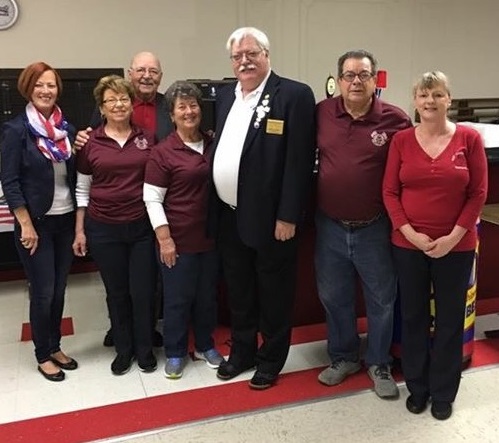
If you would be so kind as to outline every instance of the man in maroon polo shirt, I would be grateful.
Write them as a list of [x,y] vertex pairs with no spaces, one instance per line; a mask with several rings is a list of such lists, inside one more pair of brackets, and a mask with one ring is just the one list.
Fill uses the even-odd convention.
[[391,376],[389,351],[391,346],[393,322],[393,309],[396,296],[396,278],[391,256],[390,225],[382,202],[381,185],[390,141],[395,132],[411,125],[409,117],[400,109],[384,102],[375,96],[377,63],[373,55],[363,50],[346,52],[338,61],[338,80],[341,96],[326,99],[317,105],[317,144],[319,151],[317,230],[317,240],[315,257],[316,275],[319,296],[325,308],[328,332],[328,352],[332,364],[319,374],[318,380],[325,385],[336,385],[361,368],[359,360],[359,339],[356,326],[356,274],[360,276],[365,302],[369,332],[365,362],[377,395],[383,398],[398,397],[398,388]]

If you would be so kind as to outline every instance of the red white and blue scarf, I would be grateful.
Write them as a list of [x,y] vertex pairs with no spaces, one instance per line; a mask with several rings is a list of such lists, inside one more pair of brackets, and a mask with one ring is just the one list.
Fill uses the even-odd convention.
[[64,119],[60,108],[56,105],[48,120],[38,111],[31,101],[26,107],[26,113],[28,120],[28,127],[30,131],[36,138],[36,144],[41,153],[48,159],[54,162],[60,162],[65,161],[71,157],[71,146],[68,137],[67,129],[68,124]]

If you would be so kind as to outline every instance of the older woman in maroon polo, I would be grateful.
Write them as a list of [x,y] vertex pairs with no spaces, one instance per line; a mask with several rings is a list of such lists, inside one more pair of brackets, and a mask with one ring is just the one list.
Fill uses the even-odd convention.
[[216,294],[218,274],[218,260],[213,239],[206,238],[206,226],[208,198],[210,180],[211,138],[200,131],[201,113],[201,93],[195,86],[187,82],[174,82],[164,94],[176,130],[156,146],[147,165],[144,189],[144,198],[152,225],[156,233],[159,257],[164,286],[164,306],[163,321],[164,345],[166,357],[165,376],[173,380],[182,376],[188,350],[188,333],[189,317],[192,321],[197,358],[203,359],[212,368],[217,368],[223,359],[215,348],[212,333],[216,324]]
[[154,252],[154,237],[142,198],[145,167],[151,148],[155,141],[153,135],[131,124],[133,88],[129,82],[118,76],[112,75],[101,78],[93,92],[103,118],[103,124],[92,132],[88,141],[78,154],[77,163],[77,209],[76,232],[73,248],[76,256],[86,255],[87,244],[101,274],[106,289],[109,312],[117,355],[111,365],[112,374],[121,375],[129,371],[134,357],[138,360],[139,369],[145,372],[152,372],[157,368],[157,362],[152,351],[153,305],[157,267]]

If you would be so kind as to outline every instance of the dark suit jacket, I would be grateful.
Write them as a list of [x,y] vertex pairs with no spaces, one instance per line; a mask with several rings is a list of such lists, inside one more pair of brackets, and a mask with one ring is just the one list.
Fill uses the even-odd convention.
[[[0,178],[5,198],[11,211],[22,206],[27,208],[32,218],[43,216],[52,206],[54,194],[54,170],[51,161],[43,156],[35,144],[35,140],[27,128],[27,117],[24,112],[13,119],[5,123],[2,129],[2,137],[0,141],[1,156],[0,169]],[[73,155],[66,161],[67,171],[67,184],[69,187],[76,208],[76,202],[75,195],[76,175],[75,156]],[[68,131],[70,143],[74,142],[75,130],[71,125]]]
[[[155,136],[157,140],[155,141],[159,141],[167,137],[174,129],[166,103],[163,94],[156,93],[155,104],[156,102],[156,129]],[[90,121],[90,126],[94,129],[102,124],[102,120],[100,112],[98,107],[96,107]]]
[[[251,247],[260,247],[274,238],[276,219],[297,224],[301,221],[309,192],[315,156],[315,101],[313,93],[309,86],[292,80],[280,77],[272,72],[259,101],[268,98],[270,110],[259,123],[259,127],[255,128],[256,110],[249,126],[241,156],[237,196],[237,219],[239,235],[243,242]],[[228,114],[235,99],[235,83],[227,86],[218,93],[216,107],[216,129],[215,150],[218,145]]]

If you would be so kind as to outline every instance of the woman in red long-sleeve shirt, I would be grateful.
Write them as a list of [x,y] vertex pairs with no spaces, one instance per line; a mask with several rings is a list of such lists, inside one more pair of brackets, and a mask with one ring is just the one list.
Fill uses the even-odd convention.
[[[457,394],[461,377],[463,325],[468,282],[473,263],[477,237],[476,223],[486,198],[487,188],[487,164],[484,147],[480,135],[471,128],[453,123],[446,117],[451,100],[447,77],[439,71],[424,73],[414,87],[414,104],[421,118],[421,125],[401,131],[394,136],[389,152],[383,184],[383,199],[393,225],[392,240],[399,281],[402,323],[402,367],[410,395],[406,402],[407,410],[416,414],[424,411],[430,398],[432,402],[431,413],[436,419],[445,420],[452,415],[452,404]],[[434,340],[430,349],[430,294],[433,288],[436,308]]]

